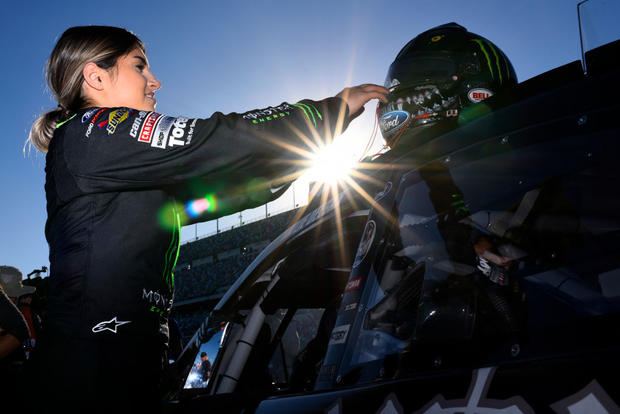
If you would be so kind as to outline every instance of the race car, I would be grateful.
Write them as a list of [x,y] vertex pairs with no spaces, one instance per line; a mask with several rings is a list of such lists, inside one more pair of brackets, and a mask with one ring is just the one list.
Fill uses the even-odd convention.
[[[171,413],[421,413],[494,412],[517,413],[620,413],[620,395],[615,378],[620,366],[620,162],[620,127],[617,121],[620,68],[616,65],[620,39],[586,52],[583,59],[554,69],[481,100],[468,108],[469,117],[446,131],[441,124],[428,125],[410,141],[404,135],[392,149],[374,160],[373,180],[364,183],[364,192],[349,190],[323,204],[319,196],[302,217],[261,252],[210,313],[175,364],[165,410]],[[207,347],[214,358],[209,381],[191,389],[191,369],[199,353]]]

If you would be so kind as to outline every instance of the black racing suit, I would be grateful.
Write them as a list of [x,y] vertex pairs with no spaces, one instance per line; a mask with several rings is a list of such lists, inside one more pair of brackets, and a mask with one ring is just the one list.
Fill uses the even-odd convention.
[[[90,108],[79,111],[76,116],[56,129],[46,157],[46,190],[48,217],[46,235],[50,248],[51,275],[46,326],[47,335],[39,356],[43,386],[50,390],[48,398],[73,402],[112,401],[119,402],[151,396],[160,376],[168,334],[167,319],[173,302],[174,282],[173,270],[178,255],[180,227],[192,221],[206,220],[263,204],[281,195],[290,179],[277,180],[294,168],[299,169],[300,154],[290,150],[291,145],[309,151],[304,141],[334,134],[339,114],[347,120],[347,105],[337,97],[317,102],[308,100],[239,114],[215,114],[209,119],[191,119],[123,108]],[[209,208],[200,217],[192,217],[185,207],[188,200],[208,196]]]

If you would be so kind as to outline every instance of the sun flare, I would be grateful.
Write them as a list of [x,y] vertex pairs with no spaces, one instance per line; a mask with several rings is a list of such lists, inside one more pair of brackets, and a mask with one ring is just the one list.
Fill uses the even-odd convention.
[[356,161],[350,151],[340,145],[334,143],[325,147],[314,153],[311,159],[312,164],[308,172],[308,177],[309,181],[314,181],[327,184],[334,185],[340,182],[346,181],[355,165]]

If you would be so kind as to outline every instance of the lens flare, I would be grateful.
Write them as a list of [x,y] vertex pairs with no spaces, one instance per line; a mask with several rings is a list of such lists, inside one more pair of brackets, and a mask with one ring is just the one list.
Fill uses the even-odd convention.
[[189,201],[185,207],[188,214],[192,217],[197,217],[204,212],[209,208],[210,204],[205,198]]
[[459,126],[468,123],[484,116],[488,114],[492,111],[491,107],[483,103],[481,103],[476,105],[470,106],[462,109],[458,119]]
[[164,205],[158,212],[158,218],[159,224],[162,228],[170,230],[174,229],[179,223],[182,226],[188,222],[188,218],[186,213],[185,213],[183,205],[178,203],[170,202]]
[[[381,152],[377,153],[377,144],[382,147],[382,151],[386,148],[382,139],[377,143],[375,139],[378,128],[378,122],[375,115],[375,124],[370,140],[359,141],[359,136],[365,135],[369,132],[350,127],[344,134],[342,128],[345,123],[346,106],[344,100],[336,119],[334,130],[315,130],[309,120],[307,132],[289,123],[290,135],[285,139],[280,139],[265,133],[258,133],[256,137],[285,155],[278,156],[278,163],[286,165],[288,173],[275,177],[255,177],[248,181],[245,189],[234,189],[233,193],[246,198],[256,205],[271,201],[273,196],[283,188],[302,176],[304,182],[315,182],[308,195],[308,203],[300,207],[291,222],[296,222],[307,212],[309,207],[318,205],[323,208],[333,201],[334,217],[340,248],[340,259],[344,263],[347,255],[345,239],[345,231],[340,203],[343,193],[356,210],[359,202],[372,206],[378,213],[390,218],[390,213],[374,201],[374,193],[368,193],[362,183],[369,182],[374,184],[371,188],[382,185],[383,181],[375,177],[374,171],[386,168],[380,160]],[[201,188],[202,181],[191,188],[194,194],[217,193],[222,197],[217,203],[213,195],[195,199],[176,209],[180,214],[182,223],[193,222],[202,217],[206,220],[207,213],[223,213],[229,210],[228,201],[229,194],[219,193],[219,190]],[[170,215],[162,212],[160,221],[169,227]],[[286,232],[292,232],[294,227],[289,227]],[[358,162],[366,157],[366,161]]]
[[195,218],[206,212],[214,212],[216,209],[216,201],[214,195],[207,195],[206,197],[189,201],[185,206],[185,211],[190,217]]
[[346,180],[349,176],[351,169],[356,165],[355,157],[351,155],[350,151],[340,145],[333,144],[323,148],[315,153],[312,158],[312,166],[309,172],[309,180],[333,185],[339,182]]

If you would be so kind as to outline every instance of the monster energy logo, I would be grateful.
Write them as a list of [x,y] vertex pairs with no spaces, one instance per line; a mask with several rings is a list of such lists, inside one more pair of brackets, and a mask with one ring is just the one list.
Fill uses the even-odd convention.
[[[493,68],[495,65],[499,78],[500,84],[504,83],[503,80],[502,72],[500,64],[500,54],[506,68],[506,73],[509,80],[510,76],[509,65],[503,53],[495,48],[488,40],[484,39],[473,39],[472,41],[476,42],[485,56],[487,64],[491,73],[492,78],[495,79]],[[487,50],[488,47],[494,56],[494,61],[492,64],[492,58]]]
[[293,104],[293,106],[298,108],[302,110],[304,114],[308,119],[309,120],[313,122],[314,126],[316,126],[316,122],[315,113],[319,119],[322,120],[322,116],[318,110],[311,104],[307,104],[299,102],[300,103]]
[[180,233],[181,227],[180,220],[180,216],[175,207],[172,208],[173,220],[175,223],[170,244],[166,252],[164,270],[163,276],[170,289],[174,290],[174,279],[173,270],[178,259],[180,247]]
[[266,121],[271,121],[272,119],[276,119],[281,118],[290,114],[289,110],[284,112],[280,113],[279,114],[275,113],[271,115],[260,118],[254,119],[252,119],[252,123],[257,124],[262,123]]

